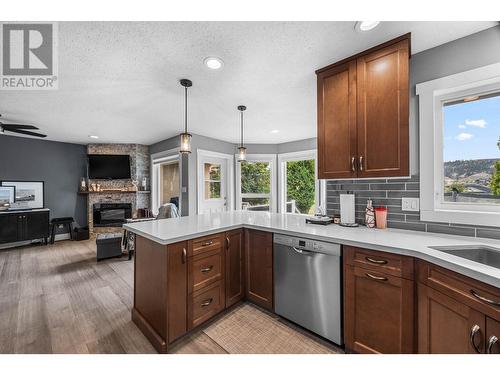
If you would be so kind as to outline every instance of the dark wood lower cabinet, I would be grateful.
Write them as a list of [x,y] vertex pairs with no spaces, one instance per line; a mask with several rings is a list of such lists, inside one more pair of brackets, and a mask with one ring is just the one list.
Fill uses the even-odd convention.
[[486,321],[486,353],[491,354],[500,354],[500,321],[495,320],[487,316]]
[[273,237],[272,233],[253,230],[245,229],[246,274],[246,299],[269,310],[274,310],[273,299]]
[[485,318],[483,314],[431,288],[419,283],[418,286],[418,352],[432,354],[453,354],[476,353],[475,346],[479,352],[484,352],[485,322]]
[[414,281],[381,272],[354,266],[346,265],[344,271],[344,331],[346,349],[350,352],[363,353],[380,353],[387,354],[414,353]]
[[244,238],[242,229],[237,229],[237,230],[226,232],[225,237],[225,304],[226,308],[231,306],[240,301],[245,297],[245,273],[244,262],[245,258],[244,247]]
[[45,239],[45,242],[49,235],[49,210],[45,211],[7,212],[0,213],[0,244],[41,239]]

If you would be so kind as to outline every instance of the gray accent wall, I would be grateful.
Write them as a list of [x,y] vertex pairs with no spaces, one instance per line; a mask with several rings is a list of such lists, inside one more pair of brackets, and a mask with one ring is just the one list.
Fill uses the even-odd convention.
[[58,217],[73,217],[80,226],[86,225],[87,217],[85,196],[77,194],[80,178],[86,176],[86,146],[81,145],[12,136],[0,135],[0,180],[6,180],[45,181],[45,206],[51,210],[50,214],[51,218]]
[[436,47],[411,56],[410,65],[410,154],[412,177],[404,179],[342,180],[330,180],[327,184],[327,214],[338,216],[340,214],[339,207],[339,193],[351,192],[356,195],[356,218],[359,223],[364,223],[364,213],[367,198],[372,198],[375,205],[386,205],[388,209],[388,227],[440,233],[493,238],[500,239],[500,228],[494,227],[475,226],[473,222],[468,225],[456,225],[448,223],[434,223],[420,221],[420,212],[403,212],[401,208],[401,197],[420,197],[418,172],[419,168],[418,150],[419,142],[418,99],[415,93],[415,84],[420,83],[487,65],[500,62],[500,48],[494,48],[500,45],[500,25],[469,36]]

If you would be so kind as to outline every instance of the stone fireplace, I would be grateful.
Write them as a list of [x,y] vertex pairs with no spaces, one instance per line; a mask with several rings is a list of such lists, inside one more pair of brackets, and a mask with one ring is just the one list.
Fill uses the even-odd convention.
[[[130,155],[131,165],[131,178],[123,180],[89,180],[87,185],[95,184],[99,184],[102,190],[98,192],[88,192],[87,209],[89,228],[90,232],[94,234],[96,233],[115,232],[120,230],[120,226],[102,225],[98,224],[94,226],[94,208],[98,205],[107,205],[112,204],[119,205],[126,204],[130,206],[131,217],[137,217],[138,209],[150,209],[150,194],[149,190],[150,176],[150,164],[149,147],[144,145],[132,144],[89,144],[87,147],[87,154],[111,154],[122,155],[126,154]],[[146,190],[137,190],[136,187],[140,189],[142,181],[145,178],[147,182],[147,186]],[[118,210],[113,213],[118,215]]]

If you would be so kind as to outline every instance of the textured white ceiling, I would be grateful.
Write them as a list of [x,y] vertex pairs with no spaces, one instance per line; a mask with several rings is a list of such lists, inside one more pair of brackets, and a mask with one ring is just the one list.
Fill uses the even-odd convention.
[[[247,105],[245,141],[249,143],[279,143],[313,137],[316,133],[316,69],[405,33],[412,32],[412,54],[496,25],[498,22],[385,22],[371,32],[361,34],[354,31],[354,22],[60,22],[59,27],[59,89],[54,91],[0,91],[0,110],[5,120],[36,125],[52,140],[89,144],[89,134],[99,135],[101,142],[114,142],[151,144],[178,134],[183,128],[183,89],[177,81],[181,78],[193,79],[193,86],[190,90],[189,132],[237,143],[239,135],[239,116],[236,105]],[[211,72],[202,62],[208,55],[223,58],[224,69]]]

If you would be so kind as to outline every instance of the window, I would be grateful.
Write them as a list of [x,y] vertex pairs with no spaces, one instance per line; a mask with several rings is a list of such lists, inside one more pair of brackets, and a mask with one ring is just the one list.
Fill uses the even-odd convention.
[[280,212],[286,213],[307,214],[314,214],[318,205],[325,209],[324,196],[325,182],[317,180],[317,173],[316,150],[297,152],[278,155],[279,169]]
[[275,212],[275,187],[276,183],[275,170],[275,155],[247,155],[247,161],[242,163],[237,163],[237,209],[257,211],[266,211]]
[[500,63],[416,85],[419,97],[420,127],[420,172],[421,220],[480,225],[500,225],[500,116]]
[[211,199],[217,199],[221,198],[221,164],[204,163],[204,168],[205,198],[206,200]]

